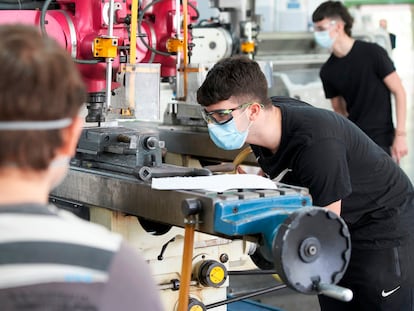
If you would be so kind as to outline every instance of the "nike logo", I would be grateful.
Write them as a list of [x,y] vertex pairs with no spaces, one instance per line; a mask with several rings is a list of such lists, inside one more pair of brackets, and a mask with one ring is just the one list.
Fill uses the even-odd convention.
[[401,286],[397,286],[397,287],[389,291],[382,290],[381,294],[382,298],[383,296],[384,298],[389,296],[395,292],[399,289],[400,289]]

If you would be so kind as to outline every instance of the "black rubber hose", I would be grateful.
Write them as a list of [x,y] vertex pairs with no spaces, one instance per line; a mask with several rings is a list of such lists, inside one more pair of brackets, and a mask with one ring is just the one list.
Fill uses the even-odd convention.
[[283,285],[279,285],[267,288],[254,291],[253,291],[249,293],[234,297],[214,303],[205,306],[206,309],[210,309],[229,304],[235,302],[250,298],[261,295],[269,293],[283,289],[287,287],[285,284],[281,284]]
[[171,53],[163,52],[155,49],[147,44],[144,39],[142,35],[141,28],[141,26],[145,12],[149,10],[151,7],[160,2],[164,0],[155,0],[150,3],[144,8],[140,11],[138,18],[138,37],[139,35],[141,41],[145,46],[146,48],[152,52],[163,56],[167,56],[167,57],[172,55]]

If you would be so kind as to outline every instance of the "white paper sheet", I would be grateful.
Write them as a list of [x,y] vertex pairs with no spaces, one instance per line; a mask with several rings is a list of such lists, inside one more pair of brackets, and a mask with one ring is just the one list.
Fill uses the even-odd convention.
[[152,179],[152,188],[160,190],[195,190],[199,189],[217,192],[222,192],[231,189],[277,189],[276,184],[270,179],[254,174],[225,174],[223,175],[202,176],[194,177],[177,177],[155,178]]

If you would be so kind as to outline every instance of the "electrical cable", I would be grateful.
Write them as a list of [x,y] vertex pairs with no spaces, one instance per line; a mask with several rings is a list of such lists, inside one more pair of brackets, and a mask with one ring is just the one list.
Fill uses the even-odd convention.
[[140,13],[138,17],[138,35],[141,41],[147,49],[154,53],[164,56],[168,56],[167,57],[174,55],[172,53],[164,52],[158,50],[152,47],[144,40],[142,30],[141,32],[141,27],[143,20],[144,15],[150,8],[156,4],[164,0],[155,0],[150,3],[144,8],[140,11]]
[[47,10],[52,0],[46,0],[43,5],[41,10],[40,25],[42,33],[45,36],[47,36],[47,33],[45,27],[45,18]]
[[195,11],[196,15],[197,16],[192,17],[192,20],[198,20],[198,19],[200,16],[200,14],[198,10],[192,3],[188,2],[188,6],[189,6]]

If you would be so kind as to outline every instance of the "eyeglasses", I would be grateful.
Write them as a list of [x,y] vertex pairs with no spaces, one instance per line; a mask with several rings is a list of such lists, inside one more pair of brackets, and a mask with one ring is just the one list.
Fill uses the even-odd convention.
[[322,25],[316,26],[318,25],[314,24],[314,30],[315,32],[326,31],[332,26],[336,24],[336,20],[330,20],[330,21]]
[[222,125],[228,122],[233,119],[232,112],[236,110],[245,108],[253,104],[254,103],[245,103],[243,104],[238,106],[234,108],[228,109],[219,109],[208,112],[203,107],[201,110],[202,115],[204,119],[207,123],[212,123]]

